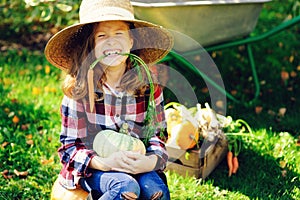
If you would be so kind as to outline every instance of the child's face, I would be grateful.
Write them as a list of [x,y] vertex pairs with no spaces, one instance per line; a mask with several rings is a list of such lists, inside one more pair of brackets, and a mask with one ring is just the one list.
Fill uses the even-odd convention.
[[110,21],[106,22],[100,22],[96,28],[94,37],[95,43],[95,55],[97,59],[101,56],[107,56],[103,60],[99,61],[103,64],[109,66],[118,66],[122,65],[125,66],[127,56],[118,55],[118,53],[129,53],[133,45],[133,40],[130,34],[128,24],[124,22],[120,21]]

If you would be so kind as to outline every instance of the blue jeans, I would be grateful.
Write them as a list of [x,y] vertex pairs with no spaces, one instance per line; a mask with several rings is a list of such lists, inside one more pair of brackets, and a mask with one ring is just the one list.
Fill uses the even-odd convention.
[[105,172],[96,170],[92,170],[92,176],[90,177],[81,179],[80,183],[82,188],[87,191],[96,190],[102,195],[100,199],[107,200],[113,200],[122,199],[121,195],[122,193],[131,192],[135,193],[141,200],[145,200],[150,199],[153,194],[160,191],[163,193],[162,197],[159,199],[166,200],[170,200],[170,195],[169,190],[165,183],[155,171],[153,171],[136,175],[130,175],[125,173],[119,172]]

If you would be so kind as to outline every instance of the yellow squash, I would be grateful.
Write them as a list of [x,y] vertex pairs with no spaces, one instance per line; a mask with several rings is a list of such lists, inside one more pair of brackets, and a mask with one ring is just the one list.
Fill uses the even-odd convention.
[[78,188],[74,190],[69,190],[60,185],[60,184],[57,178],[52,188],[51,196],[51,200],[86,200],[88,195],[88,192],[84,191],[82,188]]

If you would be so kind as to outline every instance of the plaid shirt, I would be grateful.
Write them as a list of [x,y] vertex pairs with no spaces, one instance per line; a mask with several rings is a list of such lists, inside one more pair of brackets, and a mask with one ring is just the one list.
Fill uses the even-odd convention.
[[[106,84],[103,91],[105,95],[102,101],[95,101],[95,110],[91,113],[89,103],[85,99],[76,101],[64,95],[61,107],[62,127],[60,138],[62,145],[58,150],[61,162],[63,166],[59,176],[61,185],[69,189],[75,189],[80,178],[90,176],[88,165],[91,160],[96,154],[92,149],[92,143],[94,138],[99,131],[107,129],[118,130],[124,122],[128,123],[131,136],[142,139],[143,135],[141,130],[144,124],[149,98],[149,90],[144,96],[136,97],[124,92],[117,92],[113,90]],[[158,156],[158,162],[159,170],[163,170],[166,166],[168,155],[163,141],[159,136],[159,132],[153,134],[146,146],[147,155],[154,154]],[[155,104],[156,102],[157,121],[165,128],[166,126],[163,106],[163,94],[161,89],[157,87],[154,94]],[[104,94],[100,92],[96,92],[100,96]]]

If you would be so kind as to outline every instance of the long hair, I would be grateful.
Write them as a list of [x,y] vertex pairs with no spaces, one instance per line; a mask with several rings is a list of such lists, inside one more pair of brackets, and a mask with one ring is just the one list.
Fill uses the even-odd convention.
[[[98,24],[94,23],[92,24],[88,24],[82,27],[80,31],[78,40],[79,40],[77,50],[73,52],[72,62],[73,62],[71,69],[68,72],[62,87],[64,94],[76,100],[81,99],[87,96],[88,92],[87,79],[87,74],[89,67],[96,59],[93,51],[95,47],[94,36],[96,28]],[[126,70],[120,82],[119,89],[130,93],[139,96],[144,94],[148,87],[149,83],[147,78],[146,73],[143,67],[134,66],[129,57],[126,62]],[[98,63],[94,69],[94,85],[103,92],[103,84],[107,81],[106,76],[105,69]],[[133,37],[134,42],[138,42],[138,38],[131,33],[131,37]],[[128,23],[129,29],[134,29],[134,25]],[[133,52],[138,56],[139,52],[137,49]]]

